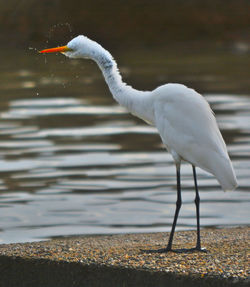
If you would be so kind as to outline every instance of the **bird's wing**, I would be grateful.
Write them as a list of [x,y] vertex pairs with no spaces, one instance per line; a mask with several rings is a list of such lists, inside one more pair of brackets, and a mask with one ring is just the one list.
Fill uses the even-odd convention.
[[214,115],[205,99],[199,94],[193,90],[181,85],[172,84],[172,86],[166,85],[161,87],[161,89],[156,90],[156,96],[154,106],[155,124],[160,134],[162,140],[170,152],[173,150],[176,153],[183,159],[212,173],[213,173],[212,168],[211,158],[220,157],[228,158],[226,147],[223,139],[217,125]]
[[177,153],[177,156],[213,174],[217,179],[224,190],[235,190],[237,183],[233,168],[227,152],[226,146],[217,125],[214,115],[205,99],[193,90],[182,85],[174,84],[169,84],[159,88],[154,91],[155,100],[154,101],[154,110],[155,124],[159,132],[163,142],[174,157]]

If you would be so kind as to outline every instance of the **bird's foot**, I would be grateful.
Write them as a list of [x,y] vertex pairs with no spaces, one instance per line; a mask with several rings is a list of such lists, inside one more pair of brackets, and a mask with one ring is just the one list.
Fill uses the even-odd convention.
[[203,248],[199,246],[199,247],[196,246],[195,248],[191,248],[191,250],[195,251],[204,252],[202,253],[207,253],[208,252],[206,248],[203,247]]
[[153,250],[140,250],[146,253],[166,253],[170,252],[179,253],[189,253],[198,252],[196,251],[200,252],[207,253],[207,250],[204,248],[199,247],[189,248],[174,249],[170,248],[166,247],[168,248],[157,249]]
[[187,253],[200,252],[207,253],[207,250],[204,248],[199,247],[196,247],[192,248],[186,248],[172,250],[175,252],[178,253]]
[[147,253],[165,253],[173,251],[174,253],[174,250],[167,248],[163,248],[161,249],[149,249],[145,250],[141,249],[142,252]]

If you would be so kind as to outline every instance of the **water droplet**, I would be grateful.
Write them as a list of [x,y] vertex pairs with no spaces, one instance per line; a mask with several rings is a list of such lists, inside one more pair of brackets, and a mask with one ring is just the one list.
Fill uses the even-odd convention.
[[38,51],[38,49],[33,47],[28,47],[29,51],[30,50]]

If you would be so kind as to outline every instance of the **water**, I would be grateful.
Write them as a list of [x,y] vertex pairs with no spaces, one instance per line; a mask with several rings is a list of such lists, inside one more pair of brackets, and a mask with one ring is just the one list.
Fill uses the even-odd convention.
[[[113,233],[170,231],[176,202],[175,171],[172,158],[163,148],[156,130],[130,115],[113,101],[98,69],[93,62],[68,60],[62,56],[43,57],[30,49],[27,53],[23,51],[2,51],[2,61],[0,91],[1,98],[0,111],[0,242],[5,243],[42,240],[55,237],[85,234],[104,234]],[[201,227],[217,227],[249,224],[250,180],[250,99],[249,74],[244,68],[239,76],[239,66],[250,60],[248,56],[229,54],[214,55],[217,66],[213,70],[210,65],[211,55],[193,53],[181,56],[174,53],[166,59],[162,51],[155,53],[146,50],[135,55],[129,52],[125,55],[117,53],[124,79],[135,87],[149,89],[168,81],[182,82],[201,90],[211,104],[227,144],[239,182],[237,191],[230,193],[223,193],[214,177],[198,168],[198,180],[201,198]],[[194,192],[191,166],[182,164],[183,203],[177,229],[195,229],[195,219]],[[226,55],[237,72],[233,81],[233,72],[227,68]],[[192,77],[187,69],[192,61]]]

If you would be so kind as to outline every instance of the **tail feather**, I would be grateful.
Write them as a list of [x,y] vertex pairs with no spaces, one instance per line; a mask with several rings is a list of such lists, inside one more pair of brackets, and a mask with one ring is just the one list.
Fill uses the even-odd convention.
[[235,173],[231,162],[229,158],[230,157],[219,157],[221,158],[217,160],[216,159],[212,159],[216,161],[214,165],[213,166],[213,172],[212,172],[217,179],[221,186],[224,191],[232,191],[236,189],[237,185],[237,181]]

